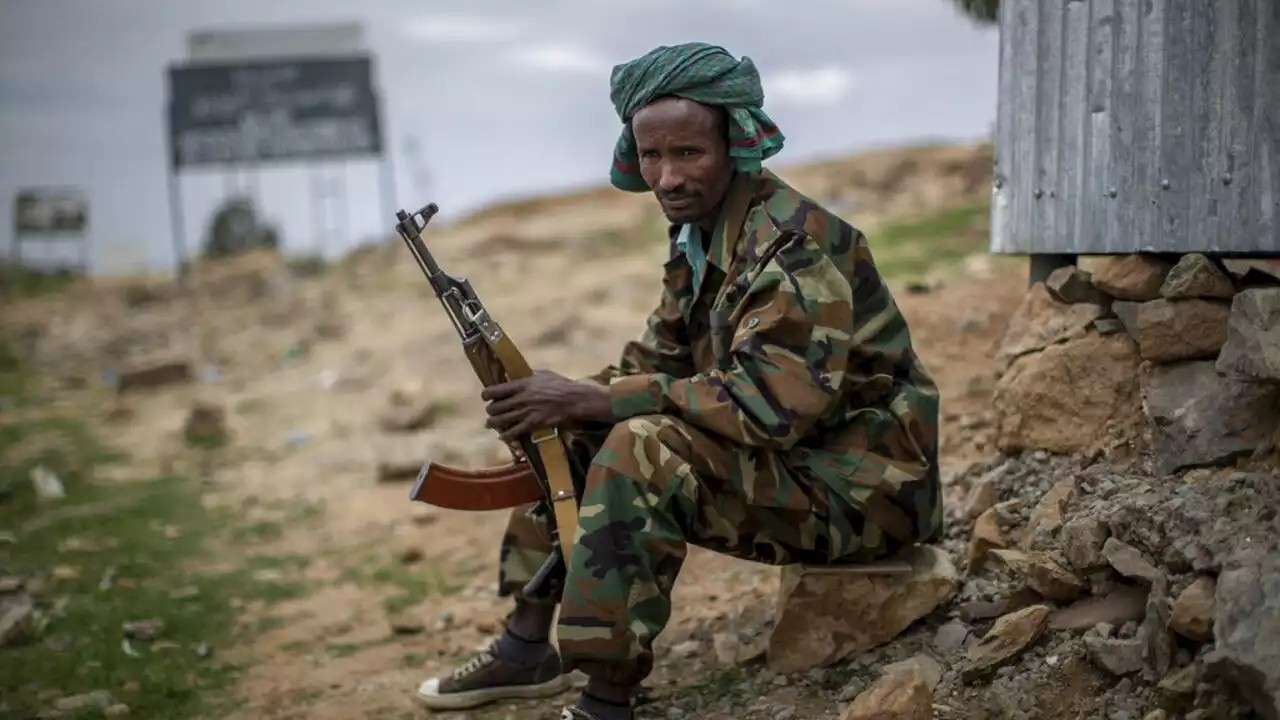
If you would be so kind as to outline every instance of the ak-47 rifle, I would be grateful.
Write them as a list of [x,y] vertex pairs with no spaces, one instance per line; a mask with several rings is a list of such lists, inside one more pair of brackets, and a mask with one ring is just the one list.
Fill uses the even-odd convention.
[[[513,462],[509,465],[477,470],[460,469],[428,461],[422,467],[409,499],[449,509],[479,511],[509,508],[535,502],[534,512],[547,517],[553,548],[551,556],[524,591],[530,597],[547,597],[557,591],[564,578],[577,521],[576,481],[570,460],[556,428],[540,428],[511,446]],[[413,214],[398,210],[396,228],[423,271],[459,335],[463,350],[484,387],[532,376],[532,370],[518,349],[481,303],[467,279],[444,274],[422,240],[422,232],[439,208],[432,202]]]

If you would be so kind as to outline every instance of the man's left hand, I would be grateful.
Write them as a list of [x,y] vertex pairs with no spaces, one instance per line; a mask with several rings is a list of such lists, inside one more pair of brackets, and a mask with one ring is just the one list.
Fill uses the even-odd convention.
[[521,437],[541,428],[552,428],[574,421],[607,421],[612,419],[612,405],[607,387],[595,383],[571,380],[553,372],[539,370],[530,377],[485,388],[480,397],[489,403],[486,409],[489,416],[486,426],[498,431],[503,442],[514,442]]

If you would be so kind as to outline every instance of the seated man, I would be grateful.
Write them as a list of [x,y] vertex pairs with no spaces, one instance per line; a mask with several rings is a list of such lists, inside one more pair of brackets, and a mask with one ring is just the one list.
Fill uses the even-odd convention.
[[[698,43],[658,49],[613,70],[612,99],[625,126],[615,150],[611,182],[625,191],[652,191],[670,223],[671,250],[659,303],[641,340],[627,345],[619,364],[588,380],[576,381],[548,372],[485,390],[490,424],[507,442],[540,427],[564,427],[592,458],[579,511],[579,531],[559,606],[558,653],[548,640],[556,604],[523,597],[521,590],[551,551],[545,532],[523,508],[513,514],[502,547],[500,593],[516,597],[506,631],[488,649],[450,675],[423,682],[418,698],[427,708],[460,709],[499,699],[550,696],[568,687],[563,674],[580,668],[590,680],[564,720],[627,720],[635,689],[653,668],[652,644],[671,616],[670,596],[689,544],[773,565],[862,563],[877,560],[913,543],[937,540],[942,530],[941,493],[936,457],[939,398],[935,384],[914,353],[907,324],[880,276],[863,234],[760,166],[782,147],[783,136],[762,109],[763,91],[751,60],[737,61],[723,49]],[[594,424],[605,431],[594,436],[581,430]]]

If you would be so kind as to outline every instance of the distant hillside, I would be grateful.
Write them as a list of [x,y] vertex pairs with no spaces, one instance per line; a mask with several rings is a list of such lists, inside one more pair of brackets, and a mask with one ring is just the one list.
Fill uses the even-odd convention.
[[[884,149],[816,163],[797,165],[779,164],[772,169],[796,188],[828,206],[854,224],[868,231],[886,221],[928,217],[953,208],[989,203],[993,155],[991,144],[973,145],[934,145]],[[604,186],[573,193],[532,197],[493,204],[449,223],[454,230],[466,233],[497,234],[518,232],[521,237],[532,238],[563,233],[568,226],[575,233],[606,233],[662,222],[655,202],[649,194],[631,194]]]

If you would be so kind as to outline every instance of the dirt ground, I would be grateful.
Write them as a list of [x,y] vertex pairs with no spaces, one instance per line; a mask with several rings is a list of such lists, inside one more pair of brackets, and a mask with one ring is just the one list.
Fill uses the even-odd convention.
[[[169,302],[167,326],[180,325],[190,354],[203,359],[201,382],[110,402],[103,414],[125,412],[130,421],[105,425],[108,442],[128,448],[138,469],[191,471],[202,478],[208,505],[233,508],[262,575],[304,584],[298,597],[243,602],[242,621],[261,630],[232,654],[248,665],[235,692],[243,701],[241,718],[414,718],[413,692],[422,679],[455,666],[490,637],[508,606],[494,595],[498,543],[506,513],[472,514],[437,510],[408,502],[409,481],[378,482],[379,461],[426,459],[473,466],[505,462],[505,450],[483,426],[479,389],[449,324],[403,246],[372,250],[319,280],[271,279],[247,291],[234,273],[215,294],[250,293],[254,303]],[[650,241],[652,218],[641,213],[620,230],[562,239],[552,221],[498,219],[441,231],[432,238],[439,262],[451,273],[467,277],[533,364],[573,377],[597,371],[637,334],[656,297],[666,246]],[[944,473],[989,453],[989,398],[995,371],[990,352],[1026,288],[1025,265],[980,254],[931,271],[927,288],[892,283],[920,353],[942,389]],[[776,595],[778,571],[694,550],[675,592],[676,614],[659,643],[660,666],[649,683],[659,697],[717,680],[715,654],[672,655],[669,649],[693,637],[757,623]],[[196,401],[225,407],[232,445],[196,458],[179,448],[178,433]],[[82,339],[107,326],[137,347],[148,343],[139,312],[125,309],[109,320],[68,320],[49,334]],[[419,432],[387,433],[377,421],[396,399],[433,404],[433,419]],[[776,682],[763,693],[765,700],[795,707],[796,717],[834,717],[834,704]],[[551,717],[568,696],[554,702],[494,707],[459,718]],[[956,200],[934,190],[911,213],[897,200],[893,214],[919,216]],[[245,563],[244,550],[228,548],[221,564]],[[878,247],[874,227],[867,227],[873,252],[892,256],[894,248]]]
[[[307,582],[310,593],[266,608],[248,608],[247,623],[270,615],[279,625],[242,650],[253,661],[239,691],[249,701],[245,716],[265,718],[395,717],[412,711],[411,695],[420,680],[453,666],[484,641],[508,607],[493,595],[497,545],[506,513],[467,514],[416,507],[406,499],[408,484],[375,482],[376,461],[419,454],[465,465],[488,465],[502,459],[503,449],[483,427],[478,388],[442,315],[417,287],[343,299],[349,331],[341,344],[316,346],[305,360],[267,375],[239,377],[232,371],[198,395],[234,409],[230,423],[238,442],[255,445],[260,457],[229,462],[213,471],[211,500],[244,508],[246,521],[280,527],[255,544],[253,553],[300,560],[283,570]],[[456,257],[458,272],[472,272],[492,311],[524,345],[531,363],[577,377],[604,366],[641,325],[658,278],[656,257],[592,260],[588,270],[562,254],[508,261]],[[941,387],[945,405],[943,454],[956,467],[981,455],[992,369],[989,350],[1026,287],[1017,265],[995,266],[978,257],[928,293],[897,292],[921,352]],[[676,614],[661,643],[669,648],[699,630],[731,625],[743,610],[773,600],[778,571],[695,551],[676,591]],[[135,403],[137,421],[115,439],[126,447],[141,448],[181,426],[192,398],[170,392]],[[388,437],[374,421],[395,391],[427,395],[452,412],[422,433]],[[423,583],[421,602],[403,611],[426,628],[416,635],[391,635],[384,601]],[[532,309],[520,294],[494,291],[522,276],[561,278]],[[707,659],[666,659],[653,685],[705,675]],[[306,507],[323,507],[322,522],[298,519]],[[515,710],[500,708],[494,714],[471,717],[503,717]]]

